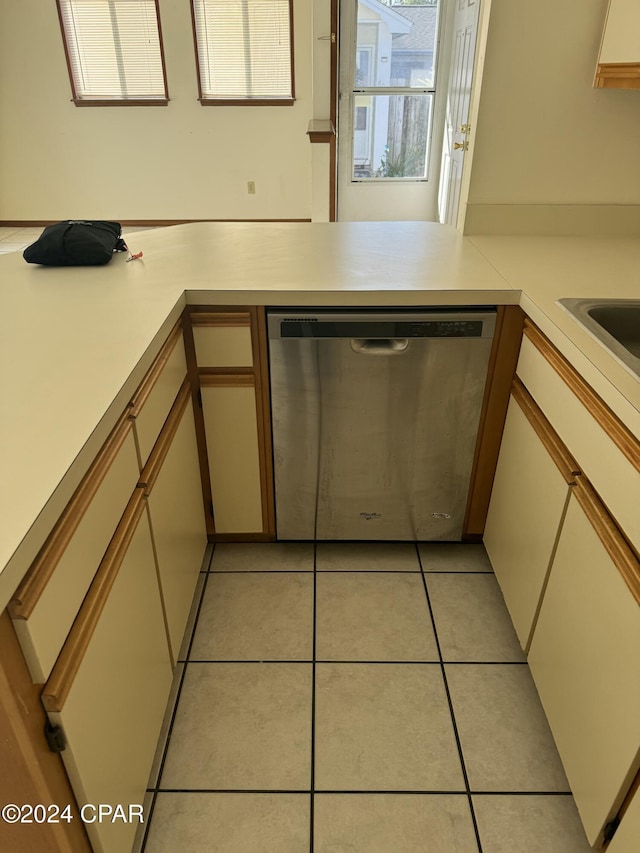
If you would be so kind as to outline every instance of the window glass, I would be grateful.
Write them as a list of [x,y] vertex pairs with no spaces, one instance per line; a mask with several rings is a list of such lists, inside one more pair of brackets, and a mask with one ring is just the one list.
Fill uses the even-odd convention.
[[206,102],[291,102],[293,98],[291,0],[192,0],[196,40],[201,101]]
[[[405,178],[424,179],[426,175],[427,149],[430,129],[432,95],[414,96],[401,94],[377,95],[356,95],[355,100],[354,133],[354,178]],[[372,120],[367,121],[369,113]]]
[[155,0],[57,0],[65,43],[75,102],[166,102],[167,96],[157,4]]
[[438,28],[438,0],[359,0],[357,6],[354,93],[352,180],[391,178],[426,179],[433,97],[435,93],[435,58]]

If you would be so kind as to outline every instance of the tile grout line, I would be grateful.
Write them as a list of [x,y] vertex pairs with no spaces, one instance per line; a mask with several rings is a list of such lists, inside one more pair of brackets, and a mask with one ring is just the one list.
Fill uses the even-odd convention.
[[160,785],[169,747],[174,724],[185,679],[190,655],[209,578],[209,571],[215,548],[214,543],[205,576],[188,646],[179,685],[176,694],[163,752],[155,782],[155,787],[151,789],[153,794],[146,823],[146,827],[140,847],[140,853],[144,853],[157,798],[158,793],[163,790]]
[[313,613],[312,636],[312,681],[311,704],[311,740],[310,773],[311,779],[309,824],[310,828],[310,838],[309,845],[310,853],[314,853],[315,811],[315,709],[316,667],[317,648],[316,641],[317,595],[317,543],[314,542],[313,549]]
[[475,660],[465,661],[450,661],[442,662],[438,660],[429,661],[421,660],[398,660],[394,659],[372,660],[365,659],[361,660],[317,659],[222,659],[193,659],[188,661],[182,657],[176,663],[205,664],[209,663],[222,664],[308,664],[319,663],[323,664],[354,665],[388,665],[439,666],[443,663],[449,666],[527,666],[527,661],[479,661]]
[[[313,793],[320,795],[386,795],[409,796],[421,795],[436,796],[452,796],[467,797],[469,793],[461,790],[421,789],[317,789]],[[312,793],[311,789],[225,788],[157,788],[159,789],[147,789],[146,793],[151,793],[155,790],[159,793],[169,793],[200,794],[205,793],[228,794],[281,794],[306,796]],[[571,797],[573,792],[567,791],[499,791],[469,790],[473,796],[500,796],[533,797],[548,796]]]
[[468,803],[479,853],[483,853],[480,836],[471,794],[471,790],[460,739],[455,717],[452,700],[448,684],[441,648],[425,575],[420,554],[419,548],[416,544],[416,551],[421,573],[424,591],[431,621],[438,654],[440,659],[440,667],[446,694],[450,715],[459,756]]

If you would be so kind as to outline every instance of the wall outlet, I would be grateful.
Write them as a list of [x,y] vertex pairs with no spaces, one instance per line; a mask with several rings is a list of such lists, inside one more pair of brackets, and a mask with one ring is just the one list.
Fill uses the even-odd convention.
[[247,184],[247,190],[248,194],[255,194],[256,192],[256,186],[254,181],[248,181]]

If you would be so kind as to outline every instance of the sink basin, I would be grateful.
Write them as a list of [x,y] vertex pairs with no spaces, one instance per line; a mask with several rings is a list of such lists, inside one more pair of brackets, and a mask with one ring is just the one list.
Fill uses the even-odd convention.
[[567,299],[559,299],[557,303],[570,313],[574,318],[635,375],[640,378],[640,300],[584,299]]

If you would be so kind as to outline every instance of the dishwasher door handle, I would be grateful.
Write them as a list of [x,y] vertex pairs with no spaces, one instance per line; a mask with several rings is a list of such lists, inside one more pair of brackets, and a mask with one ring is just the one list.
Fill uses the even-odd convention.
[[389,355],[400,354],[404,352],[408,349],[410,338],[367,339],[351,338],[351,348],[355,353],[369,355]]

